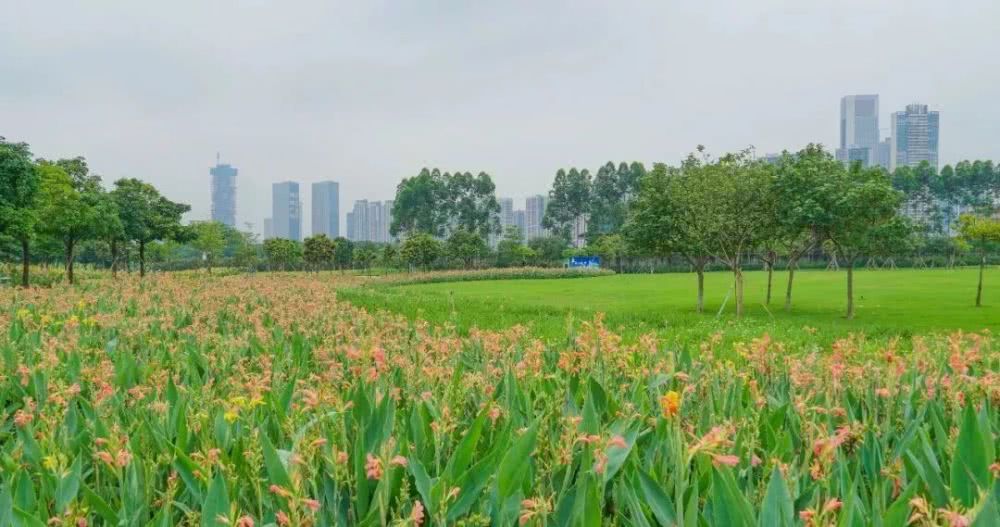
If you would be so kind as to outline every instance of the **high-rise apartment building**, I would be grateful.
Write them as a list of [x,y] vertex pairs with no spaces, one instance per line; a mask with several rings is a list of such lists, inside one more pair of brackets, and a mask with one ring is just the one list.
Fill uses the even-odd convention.
[[345,221],[346,227],[345,237],[350,240],[356,239],[356,223],[355,216],[353,210],[346,213]]
[[392,222],[392,214],[393,200],[383,201],[356,200],[354,204],[353,210],[347,213],[346,221],[347,225],[347,238],[353,241],[368,241],[382,243],[390,242],[392,238],[388,233]]
[[837,159],[844,162],[861,161],[864,166],[874,165],[878,161],[879,129],[878,123],[879,109],[879,95],[853,95],[842,97],[840,105],[840,136],[839,147],[836,152]]
[[934,168],[938,168],[939,140],[939,129],[940,117],[938,111],[928,111],[928,105],[914,103],[907,106],[905,111],[893,113],[891,117],[891,131],[892,129],[890,160],[890,170],[894,170],[900,166],[917,167],[921,162],[926,161]]
[[525,239],[529,240],[546,235],[546,232],[542,224],[547,204],[547,197],[543,195],[535,195],[527,198],[525,204]]
[[331,239],[340,236],[339,221],[339,183],[332,181],[325,181],[312,184],[312,221],[312,235],[325,234]]
[[272,221],[273,237],[302,241],[301,227],[301,214],[302,208],[299,193],[299,186],[297,182],[288,181],[272,184]]
[[210,168],[211,182],[211,219],[232,227],[236,227],[236,178],[238,170],[228,164],[221,164],[218,159],[215,167]]
[[522,236],[526,237],[526,210],[514,210],[514,219],[513,224],[518,227],[520,231]]

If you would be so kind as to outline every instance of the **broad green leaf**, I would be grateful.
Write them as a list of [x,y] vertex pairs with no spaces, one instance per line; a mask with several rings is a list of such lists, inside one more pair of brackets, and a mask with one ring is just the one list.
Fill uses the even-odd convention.
[[530,457],[535,445],[538,427],[537,422],[530,426],[523,434],[514,441],[511,447],[506,453],[500,463],[497,478],[497,488],[501,502],[512,495],[514,491],[520,487],[530,467]]
[[60,480],[57,487],[55,504],[57,513],[62,514],[66,508],[76,497],[80,484],[82,468],[82,462],[80,457],[77,457],[70,469]]
[[205,500],[202,506],[201,517],[201,527],[220,527],[228,525],[231,520],[230,515],[230,509],[228,493],[226,482],[224,477],[220,471],[216,471],[215,476],[209,487]]
[[715,525],[723,525],[735,527],[750,527],[755,525],[752,509],[744,494],[738,488],[731,472],[727,468],[712,467],[712,485],[710,495],[712,510],[712,519]]
[[649,506],[657,520],[662,527],[672,527],[678,524],[674,505],[669,497],[652,478],[647,475],[642,469],[637,470],[639,485],[646,503]]
[[779,469],[775,466],[767,487],[758,523],[760,527],[791,527],[795,525],[794,506],[789,490]]
[[951,465],[950,481],[952,496],[959,500],[965,507],[971,507],[978,501],[980,489],[987,489],[991,478],[988,467],[995,460],[987,459],[986,443],[987,439],[981,431],[975,412],[971,404],[967,404],[963,413],[962,423],[956,445],[954,458]]
[[291,480],[283,463],[273,445],[270,441],[266,434],[262,432],[260,436],[260,440],[266,472],[271,483],[275,484],[287,490],[291,490],[292,485]]

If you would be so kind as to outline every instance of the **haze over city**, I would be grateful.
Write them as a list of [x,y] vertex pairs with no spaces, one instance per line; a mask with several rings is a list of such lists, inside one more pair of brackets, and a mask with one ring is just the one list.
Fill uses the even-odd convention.
[[[341,221],[355,199],[391,200],[398,181],[428,167],[492,174],[499,196],[523,197],[546,192],[557,168],[575,166],[592,170],[608,160],[675,162],[700,143],[716,154],[753,145],[759,154],[820,142],[837,147],[839,99],[846,94],[879,93],[882,136],[888,133],[889,114],[917,101],[942,112],[940,164],[997,156],[999,109],[995,94],[1000,72],[989,62],[1000,41],[995,25],[1000,9],[994,2],[792,2],[558,2],[484,5],[458,2],[357,3],[311,1],[278,4],[267,2],[82,3],[56,2],[10,2],[3,9],[8,23],[0,34],[0,136],[30,143],[36,155],[53,158],[83,155],[106,181],[133,176],[153,183],[172,199],[192,204],[188,219],[209,218],[209,174],[217,153],[238,168],[237,224],[251,222],[258,233],[271,210],[271,183],[290,179],[302,183],[302,202],[309,204],[312,181],[339,181]],[[311,224],[307,204],[303,224]]]

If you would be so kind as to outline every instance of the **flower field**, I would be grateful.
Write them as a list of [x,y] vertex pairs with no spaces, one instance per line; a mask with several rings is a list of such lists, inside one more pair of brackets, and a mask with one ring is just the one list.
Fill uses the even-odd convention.
[[1000,352],[988,332],[917,338],[904,350],[894,342],[873,345],[861,336],[848,336],[829,346],[782,343],[765,336],[726,346],[718,338],[667,347],[651,335],[628,344],[596,318],[573,329],[562,344],[543,344],[518,325],[498,332],[473,331],[469,336],[384,313],[372,314],[336,299],[337,287],[354,279],[330,274],[210,277],[178,274],[134,279],[96,279],[74,288],[3,290],[0,449],[0,525],[191,525],[214,526],[295,525],[630,525],[858,525],[1000,525],[998,438],[1000,425]]

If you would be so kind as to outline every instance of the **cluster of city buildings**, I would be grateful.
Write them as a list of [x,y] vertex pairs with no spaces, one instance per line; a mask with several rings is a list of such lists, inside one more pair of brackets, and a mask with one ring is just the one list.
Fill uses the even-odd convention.
[[[311,184],[311,235],[324,234],[332,238],[343,236],[352,241],[390,242],[395,240],[391,233],[393,200],[373,201],[365,199],[355,201],[352,209],[346,213],[344,231],[340,225],[339,183],[335,181],[322,181]],[[299,182],[286,181],[272,184],[272,197],[271,216],[264,219],[263,238],[281,238],[301,241],[305,235],[302,224],[304,211]],[[217,160],[216,165],[209,170],[211,178],[211,219],[236,228],[236,181],[238,169]],[[543,194],[526,197],[524,208],[515,210],[513,198],[499,199],[501,207],[500,222],[502,229],[511,226],[517,226],[526,241],[548,234],[542,225],[547,199]],[[493,246],[500,240],[500,234],[490,239]]]
[[846,163],[859,161],[865,166],[880,166],[892,171],[901,166],[915,167],[926,161],[934,168],[938,168],[940,117],[939,111],[929,111],[926,104],[915,103],[907,105],[904,110],[890,113],[889,136],[881,139],[879,121],[879,96],[875,94],[865,95],[851,95],[843,97],[840,104],[840,126],[839,147],[836,151],[836,157]]
[[501,230],[499,234],[491,236],[489,242],[491,246],[496,246],[511,226],[518,228],[524,241],[528,241],[548,234],[547,230],[543,227],[542,222],[548,201],[547,197],[539,194],[526,197],[523,209],[514,209],[514,198],[505,197],[499,199],[500,211],[499,219]]
[[[860,162],[864,166],[880,166],[892,171],[901,166],[915,167],[926,161],[936,170],[938,166],[940,137],[940,115],[938,111],[929,111],[927,104],[908,104],[904,110],[890,113],[889,136],[881,136],[878,94],[844,96],[840,102],[840,124],[839,146],[835,152],[837,159],[846,163]],[[357,200],[346,216],[346,229],[342,234],[340,226],[339,186],[335,180],[312,183],[311,234],[325,234],[332,238],[342,235],[354,241],[390,242],[393,201]],[[264,220],[263,237],[303,240],[302,220],[303,209],[298,182],[288,181],[272,184],[272,215]],[[501,233],[491,236],[489,242],[495,247],[510,226],[518,227],[524,240],[528,241],[548,234],[542,224],[548,198],[542,194],[526,197],[523,208],[514,209],[514,198],[499,198]],[[211,216],[213,220],[236,227],[236,168],[217,160],[216,166],[210,169],[211,181]],[[588,220],[584,215],[573,224],[570,243],[577,245],[584,243]],[[906,213],[918,219],[927,215],[932,206],[920,203],[908,203]],[[776,161],[778,154],[768,154],[765,159]],[[939,211],[941,204],[931,204]]]

